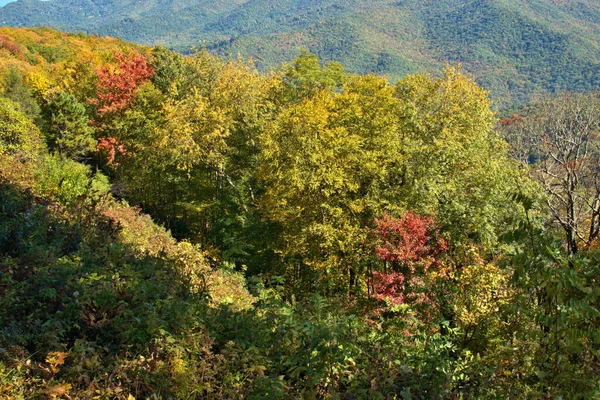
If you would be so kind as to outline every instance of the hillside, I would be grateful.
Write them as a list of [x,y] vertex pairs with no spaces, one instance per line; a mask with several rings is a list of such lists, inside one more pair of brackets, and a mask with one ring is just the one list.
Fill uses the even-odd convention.
[[445,68],[439,76],[412,74],[393,84],[381,76],[348,74],[339,63],[324,64],[307,51],[274,73],[262,74],[245,60],[225,61],[203,50],[188,57],[167,49],[43,28],[0,28],[0,400],[29,399],[377,399],[598,398],[600,383],[600,286],[600,179],[597,162],[600,151],[600,98],[595,94],[560,96],[500,122],[513,148],[494,130],[497,120],[486,91],[454,67]]
[[472,74],[481,85],[492,91],[492,97],[501,103],[522,102],[543,91],[584,91],[600,88],[600,5],[592,0],[572,0],[560,2],[549,0],[442,0],[423,2],[400,0],[343,1],[337,0],[232,0],[226,1],[204,0],[95,1],[89,0],[19,0],[0,9],[0,25],[33,26],[47,25],[69,31],[78,31],[119,37],[144,44],[160,44],[182,51],[204,45],[217,54],[251,56],[259,69],[264,70],[289,61],[298,55],[298,48],[307,48],[325,61],[334,60],[342,62],[350,72],[385,74],[394,79],[409,73],[428,71],[438,73],[446,63],[462,63],[465,70]]

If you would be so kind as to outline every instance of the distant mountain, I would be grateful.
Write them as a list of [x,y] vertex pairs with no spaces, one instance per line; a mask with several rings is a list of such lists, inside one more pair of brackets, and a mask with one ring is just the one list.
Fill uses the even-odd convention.
[[0,9],[0,25],[23,26],[46,25],[65,30],[115,36],[146,44],[160,44],[183,51],[204,45],[212,51],[225,55],[252,57],[260,69],[267,69],[296,56],[300,47],[306,47],[324,60],[341,61],[349,71],[386,74],[393,79],[415,71],[438,71],[447,63],[460,63],[484,86],[492,91],[492,97],[501,103],[521,102],[542,91],[585,91],[600,88],[600,2],[595,0],[253,0],[19,0]]

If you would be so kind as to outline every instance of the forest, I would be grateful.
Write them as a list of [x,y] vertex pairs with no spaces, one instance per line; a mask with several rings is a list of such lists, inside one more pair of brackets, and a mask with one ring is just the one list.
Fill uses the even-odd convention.
[[308,51],[266,74],[244,58],[223,60],[202,49],[187,57],[167,49],[48,29],[1,27],[0,32],[0,399],[588,399],[600,397],[600,248],[600,95],[572,93],[547,97],[498,116],[488,93],[458,66],[448,66],[437,74],[414,73],[392,84],[383,76],[348,73],[339,62],[324,62]]

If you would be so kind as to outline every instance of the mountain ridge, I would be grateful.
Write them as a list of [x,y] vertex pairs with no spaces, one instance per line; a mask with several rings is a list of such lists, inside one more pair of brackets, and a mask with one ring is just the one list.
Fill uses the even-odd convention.
[[259,69],[265,70],[290,60],[297,55],[299,48],[307,48],[325,61],[341,61],[350,72],[383,74],[393,79],[419,71],[439,72],[446,63],[455,64],[459,63],[487,89],[498,103],[517,103],[527,101],[540,92],[587,91],[600,88],[600,5],[588,0],[436,0],[417,4],[404,0],[341,1],[337,0],[235,0],[223,2],[212,0],[148,0],[144,1],[80,0],[19,0],[0,9],[0,25],[21,26],[36,26],[45,25],[64,30],[114,36],[149,45],[159,44],[184,52],[203,46],[220,55],[240,55],[245,58],[252,57]]

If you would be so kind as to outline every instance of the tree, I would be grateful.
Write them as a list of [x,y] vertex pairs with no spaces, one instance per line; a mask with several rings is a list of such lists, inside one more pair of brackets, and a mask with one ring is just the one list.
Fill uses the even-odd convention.
[[96,71],[98,77],[97,90],[97,98],[93,99],[93,103],[97,104],[99,114],[102,115],[118,113],[124,110],[130,105],[134,95],[138,88],[152,77],[154,71],[151,65],[147,62],[146,57],[134,51],[130,53],[118,53],[114,56],[117,66],[106,65],[100,68]]
[[324,67],[320,66],[318,57],[306,50],[302,50],[300,54],[291,64],[286,66],[283,70],[282,81],[284,85],[284,98],[286,103],[293,102],[297,102],[312,97],[321,91],[328,90],[330,91],[341,87],[346,77],[343,67],[340,63],[332,62]]
[[20,110],[19,104],[14,102],[9,99],[0,97],[0,155],[9,154],[13,154],[22,151],[33,154],[41,147],[39,136],[39,131],[32,121]]
[[124,144],[128,156],[121,159],[118,168],[119,181],[116,185],[131,202],[141,206],[172,230],[174,234],[189,237],[208,246],[215,246],[227,256],[233,253],[253,237],[265,237],[264,232],[249,232],[247,226],[259,220],[254,202],[257,194],[256,173],[256,155],[258,151],[258,135],[270,118],[272,103],[267,99],[270,87],[277,80],[261,77],[251,64],[239,61],[225,62],[205,52],[200,52],[190,57],[171,56],[166,50],[156,49],[152,57],[153,67],[157,69],[151,81],[139,87],[129,107],[105,125],[106,136],[114,137]]
[[382,77],[349,77],[339,93],[323,90],[299,103],[292,103],[285,107],[270,127],[260,136],[261,152],[259,175],[266,189],[260,206],[265,216],[283,226],[279,250],[288,260],[290,282],[299,286],[303,283],[315,284],[315,274],[325,287],[348,290],[359,281],[360,265],[367,253],[363,248],[366,237],[365,227],[386,208],[395,208],[394,198],[402,181],[402,169],[401,138],[397,113],[399,105],[393,90]]
[[406,276],[418,273],[425,273],[430,267],[439,263],[438,257],[448,248],[446,242],[440,235],[432,216],[420,216],[411,211],[403,213],[399,218],[393,218],[386,213],[380,218],[375,220],[376,251],[377,257],[392,264],[392,270],[403,272]]
[[2,95],[21,105],[21,110],[29,117],[33,119],[37,118],[40,112],[40,108],[33,95],[32,92],[26,83],[22,73],[17,68],[11,67],[5,74],[4,78]]
[[[375,228],[373,232],[375,239],[375,249],[377,257],[385,262],[386,266],[385,271],[375,271],[372,278],[373,292],[372,298],[389,301],[392,305],[404,303],[406,287],[420,282],[430,268],[441,265],[441,257],[447,249],[447,244],[440,234],[432,216],[420,216],[411,211],[406,211],[397,219],[385,213],[379,218],[375,219]],[[392,268],[387,268],[388,262]]]
[[510,158],[507,145],[498,134],[493,131],[495,120],[487,93],[474,82],[455,68],[446,68],[442,77],[434,78],[422,75],[410,75],[396,85],[396,93],[403,105],[401,112],[402,131],[406,137],[404,151],[406,155],[406,184],[402,200],[406,209],[411,209],[420,214],[436,215],[437,220],[451,250],[455,252],[455,259],[472,245],[490,248],[496,243],[499,235],[510,229],[512,223],[523,218],[516,203],[511,200],[511,195],[519,186],[528,191],[530,183],[515,161]]
[[45,131],[50,150],[56,150],[61,154],[67,157],[79,160],[95,149],[96,141],[93,136],[94,130],[88,125],[88,118],[84,105],[78,102],[76,97],[67,92],[63,91],[59,91],[49,95],[49,98],[44,106],[44,115],[47,126]]
[[564,95],[554,99],[545,99],[537,105],[531,115],[507,120],[504,124],[505,133],[513,138],[513,145],[518,147],[518,152],[534,156],[526,158],[534,161],[532,168],[532,176],[542,184],[547,196],[547,205],[554,219],[564,232],[569,253],[574,254],[583,246],[588,247],[597,239],[600,232],[600,140],[598,136],[600,129],[600,98],[596,95]]

